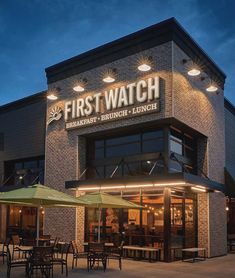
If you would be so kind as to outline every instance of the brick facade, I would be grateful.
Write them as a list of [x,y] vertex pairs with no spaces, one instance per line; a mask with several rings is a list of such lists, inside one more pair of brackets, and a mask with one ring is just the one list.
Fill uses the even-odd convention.
[[232,175],[234,179],[235,181],[235,143],[234,145],[235,139],[235,113],[232,113],[230,110],[226,109],[225,110],[225,131],[226,151],[226,167],[231,175]]
[[[187,76],[187,72],[181,60],[189,57],[172,41],[143,51],[141,56],[153,56],[153,68],[150,73],[141,73],[136,70],[136,63],[140,54],[135,54],[108,64],[50,84],[49,89],[56,87],[61,88],[59,102],[48,102],[48,114],[55,105],[63,107],[64,101],[76,98],[78,93],[73,92],[72,88],[76,80],[87,77],[88,83],[86,93],[81,95],[84,96],[136,81],[143,77],[160,76],[164,81],[164,90],[161,94],[161,111],[154,114],[130,118],[73,130],[65,131],[63,119],[53,123],[47,127],[46,136],[46,184],[57,189],[64,190],[65,181],[77,179],[84,169],[86,156],[86,143],[83,135],[115,128],[133,125],[172,117],[189,126],[206,136],[207,140],[198,141],[198,161],[204,173],[208,175],[210,179],[223,183],[224,179],[225,154],[224,129],[224,112],[223,91],[220,90],[219,94],[205,92],[205,83],[198,78],[191,79]],[[208,256],[225,255],[226,228],[226,222],[224,204],[224,196],[217,197],[211,193],[199,194],[198,211],[198,217],[199,245],[207,247]],[[78,239],[82,241],[84,234],[84,208],[78,209],[46,210],[45,232],[66,240]],[[111,68],[118,68],[118,81],[108,86],[102,82],[102,73]]]

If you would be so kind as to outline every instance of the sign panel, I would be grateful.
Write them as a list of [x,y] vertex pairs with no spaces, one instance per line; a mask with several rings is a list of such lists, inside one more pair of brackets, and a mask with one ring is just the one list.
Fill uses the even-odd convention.
[[[160,111],[160,78],[157,76],[141,80],[121,86],[110,89],[103,92],[99,92],[85,96],[81,96],[75,99],[65,101],[63,114],[65,122],[65,127],[67,130],[89,126],[93,125],[132,117]],[[61,109],[55,108],[51,112],[48,120],[48,124],[53,121],[61,118],[62,114]]]
[[139,105],[131,108],[126,109],[121,109],[117,111],[113,112],[109,112],[103,113],[98,116],[91,116],[65,123],[65,127],[67,130],[76,128],[83,127],[95,124],[103,123],[116,120],[120,120],[131,116],[137,116],[149,113],[157,112],[160,111],[160,105],[159,100],[146,104]]

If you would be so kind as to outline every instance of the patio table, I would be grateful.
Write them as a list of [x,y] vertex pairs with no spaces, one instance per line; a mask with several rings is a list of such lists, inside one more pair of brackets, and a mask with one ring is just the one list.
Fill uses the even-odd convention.
[[[206,249],[204,248],[184,248],[186,249],[182,249],[182,261],[186,262],[190,262],[194,263],[196,261],[202,261],[206,260]],[[187,253],[187,252],[192,254],[192,258],[190,259],[185,259],[185,253]],[[197,256],[198,252],[203,252],[203,256],[201,257]]]

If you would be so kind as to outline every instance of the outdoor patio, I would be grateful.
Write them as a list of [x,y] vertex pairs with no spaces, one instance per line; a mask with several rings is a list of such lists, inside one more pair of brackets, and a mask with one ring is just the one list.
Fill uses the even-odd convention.
[[[159,277],[164,278],[181,277],[190,278],[203,277],[224,278],[228,277],[231,278],[235,277],[235,266],[234,262],[235,258],[235,254],[230,254],[227,256],[205,260],[207,261],[199,262],[193,264],[179,261],[171,263],[164,263],[160,262],[152,263],[129,260],[123,260],[123,270],[119,270],[117,261],[111,261],[104,273],[102,269],[87,272],[86,265],[86,260],[82,259],[79,262],[77,268],[71,269],[71,257],[69,260],[69,273],[68,277],[72,278],[79,277],[110,277],[111,274],[113,278],[122,276],[122,278],[135,277]],[[21,278],[25,277],[24,269],[13,269],[11,275],[12,278],[16,277]],[[6,263],[4,266],[0,263],[0,278],[6,278]],[[67,276],[61,274],[59,267],[54,267],[54,278],[65,277]],[[33,277],[41,277],[39,273],[38,275]]]

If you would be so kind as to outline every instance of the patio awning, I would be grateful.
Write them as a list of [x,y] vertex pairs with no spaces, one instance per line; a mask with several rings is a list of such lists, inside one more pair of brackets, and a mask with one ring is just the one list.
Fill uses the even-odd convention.
[[82,190],[88,188],[96,190],[101,189],[110,189],[114,188],[118,189],[132,188],[153,186],[157,187],[172,186],[176,187],[177,186],[202,186],[209,190],[217,190],[225,193],[225,185],[212,180],[187,173],[168,173],[170,174],[151,176],[153,175],[145,176],[132,176],[117,178],[93,179],[73,180],[64,182],[67,189],[78,188]]

